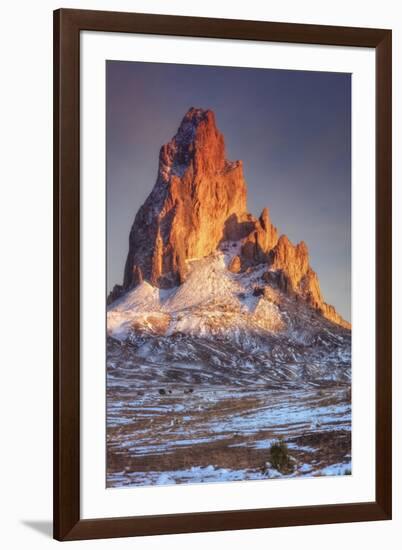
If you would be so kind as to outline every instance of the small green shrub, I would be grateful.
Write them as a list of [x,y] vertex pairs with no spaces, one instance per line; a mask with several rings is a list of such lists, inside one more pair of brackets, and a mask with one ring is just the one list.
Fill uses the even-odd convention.
[[292,464],[290,459],[288,447],[284,441],[280,439],[276,442],[272,443],[270,449],[270,460],[272,467],[282,473],[287,473],[293,470]]

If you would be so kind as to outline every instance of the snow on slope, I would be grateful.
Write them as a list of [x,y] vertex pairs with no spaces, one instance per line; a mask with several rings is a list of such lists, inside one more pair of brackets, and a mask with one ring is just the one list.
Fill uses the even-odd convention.
[[171,312],[175,312],[207,304],[214,304],[225,303],[229,306],[239,308],[239,301],[236,297],[236,293],[241,292],[242,286],[231,278],[230,273],[226,268],[223,254],[219,253],[200,260],[194,260],[187,262],[191,270],[185,282],[180,286],[171,295],[164,304],[164,310]]
[[138,329],[156,333],[164,333],[169,323],[169,317],[161,313],[160,300],[160,289],[156,288],[144,281],[134,289],[123,296],[110,305],[107,310],[107,332],[116,338],[124,340],[134,330]]
[[124,377],[134,375],[134,382],[142,385],[150,383],[197,383],[221,385],[246,385],[258,382],[281,383],[285,380],[338,381],[350,380],[351,352],[351,339],[350,332],[330,322],[303,302],[265,282],[262,277],[266,267],[258,266],[237,274],[230,272],[226,267],[231,254],[237,251],[230,245],[230,250],[220,251],[202,259],[188,260],[189,273],[183,285],[167,290],[162,290],[144,282],[110,305],[107,312],[108,360],[110,371],[116,374],[116,367],[120,366]]
[[165,330],[166,335],[177,333],[195,334],[201,336],[232,331],[254,329],[276,331],[284,328],[281,314],[277,305],[260,296],[253,296],[253,289],[257,279],[261,274],[259,268],[250,274],[234,275],[226,269],[227,259],[222,251],[202,259],[188,261],[190,271],[186,281],[178,287],[167,290],[157,289],[145,281],[109,306],[107,314],[108,335],[124,340],[134,330],[160,334]]
[[148,283],[149,282],[144,281],[134,289],[117,300],[110,306],[108,307],[108,311],[128,312],[131,311],[153,311],[159,308],[159,290]]

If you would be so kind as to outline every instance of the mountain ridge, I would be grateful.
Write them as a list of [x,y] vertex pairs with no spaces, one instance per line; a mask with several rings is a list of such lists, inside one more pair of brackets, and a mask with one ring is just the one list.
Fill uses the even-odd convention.
[[256,270],[261,271],[258,287],[262,293],[272,291],[304,305],[334,324],[349,330],[352,326],[338,314],[335,308],[325,302],[320,289],[318,276],[310,265],[308,247],[303,241],[295,245],[272,224],[268,208],[264,208],[258,219],[247,211],[247,186],[243,173],[242,161],[230,161],[226,159],[224,137],[217,128],[214,113],[210,110],[191,108],[185,115],[174,137],[160,149],[157,180],[150,194],[136,215],[129,237],[129,249],[125,267],[123,284],[115,286],[108,298],[109,306],[146,281],[154,288],[169,290],[183,285],[189,275],[191,260],[205,258],[236,249],[236,254],[226,254],[228,261],[225,267],[232,275],[252,273]]

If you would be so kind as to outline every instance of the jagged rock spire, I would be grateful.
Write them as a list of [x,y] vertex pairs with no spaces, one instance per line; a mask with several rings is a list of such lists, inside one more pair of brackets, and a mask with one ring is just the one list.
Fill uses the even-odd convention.
[[213,111],[191,108],[184,117],[176,134],[171,141],[161,148],[157,181],[151,193],[137,214],[129,237],[129,251],[125,267],[124,288],[128,289],[138,283],[138,273],[153,284],[162,287],[168,287],[178,284],[185,277],[186,269],[185,262],[188,258],[205,256],[216,250],[223,236],[225,222],[232,214],[243,216],[246,212],[246,186],[240,161],[231,162],[226,159],[223,135],[217,129]]
[[277,229],[271,222],[269,211],[265,207],[258,219],[247,212],[247,189],[241,161],[230,162],[226,159],[224,138],[216,126],[215,116],[212,111],[192,107],[185,115],[174,137],[160,149],[157,180],[152,191],[136,215],[129,237],[129,251],[126,262],[123,287],[115,287],[112,298],[144,281],[161,288],[168,288],[182,283],[186,277],[186,259],[201,258],[215,252],[224,241],[241,242],[240,254],[232,259],[228,269],[235,273],[260,264],[266,264],[265,282],[275,285],[282,291],[296,296],[330,320],[345,327],[351,326],[338,315],[335,309],[324,302],[316,274],[310,266],[307,246],[303,241],[294,246],[285,234],[279,237]]

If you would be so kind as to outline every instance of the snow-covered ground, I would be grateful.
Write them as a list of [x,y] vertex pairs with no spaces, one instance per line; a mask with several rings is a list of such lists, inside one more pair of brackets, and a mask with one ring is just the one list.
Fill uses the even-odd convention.
[[352,467],[351,462],[347,463],[337,464],[329,466],[320,470],[313,471],[312,467],[307,464],[301,465],[298,472],[287,475],[282,474],[276,470],[271,468],[264,471],[245,469],[234,470],[223,468],[215,467],[211,465],[204,467],[197,466],[181,470],[176,470],[161,472],[156,471],[140,472],[136,472],[133,474],[128,474],[124,470],[120,472],[116,472],[113,477],[113,486],[118,487],[123,487],[135,484],[143,486],[152,485],[169,485],[181,483],[203,483],[236,481],[259,480],[304,477],[351,475]]
[[[351,470],[350,444],[351,426],[350,380],[351,374],[351,336],[349,331],[331,323],[301,301],[263,282],[264,266],[257,266],[241,273],[232,273],[227,268],[231,259],[238,251],[238,243],[226,243],[222,250],[206,258],[189,260],[187,280],[179,287],[163,290],[144,282],[109,306],[107,314],[107,483],[109,487],[133,485],[220,481],[304,476],[349,474]],[[284,473],[268,465],[271,444],[280,438],[286,442],[293,462],[292,470]]]
[[161,334],[161,319],[166,320],[163,335],[170,335],[177,332],[199,336],[218,333],[231,334],[241,329],[249,329],[277,331],[285,328],[284,319],[277,304],[261,296],[254,295],[254,290],[265,268],[259,266],[246,274],[233,274],[227,268],[228,258],[226,253],[218,252],[208,257],[187,262],[190,272],[183,284],[172,289],[165,290],[154,287],[145,281],[109,306],[107,314],[108,335],[120,339],[124,339],[134,332],[141,330],[150,333]]
[[[347,386],[329,385],[325,388],[284,389],[276,388],[194,390],[190,393],[188,388],[175,388],[161,395],[157,389],[130,393],[124,386],[110,388],[108,396],[108,463],[107,482],[109,487],[125,486],[135,484],[155,484],[237,480],[326,475],[342,475],[351,471],[350,447],[351,407]],[[295,463],[294,471],[285,474],[265,465],[270,456],[270,446],[279,439],[284,440]]]
[[304,304],[266,285],[267,292],[261,296],[261,277],[265,267],[258,266],[245,273],[233,274],[226,267],[231,255],[227,252],[218,252],[206,258],[189,261],[190,274],[183,284],[173,289],[163,290],[144,282],[110,305],[107,312],[108,350],[108,362],[110,369],[118,365],[135,373],[141,370],[140,381],[167,382],[171,379],[190,383],[225,384],[253,384],[257,381],[277,381],[293,379],[308,380],[350,380],[351,337],[349,332],[327,321]]

